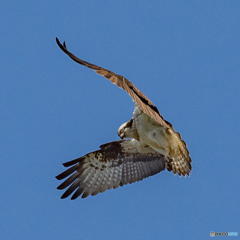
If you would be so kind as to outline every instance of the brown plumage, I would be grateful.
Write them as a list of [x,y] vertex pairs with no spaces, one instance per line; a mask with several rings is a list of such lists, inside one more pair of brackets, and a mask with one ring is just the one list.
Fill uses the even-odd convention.
[[136,104],[138,104],[142,111],[148,115],[160,124],[166,126],[170,126],[170,123],[166,122],[160,114],[156,106],[137,88],[127,79],[126,78],[111,71],[93,64],[92,64],[77,57],[75,55],[68,51],[65,42],[61,44],[57,37],[56,41],[59,47],[72,59],[76,62],[89,68],[94,70],[99,74],[104,77],[108,79],[114,84],[126,91],[132,98]]
[[65,181],[58,186],[58,189],[67,189],[61,198],[65,198],[75,191],[71,198],[74,199],[82,194],[83,199],[89,195],[95,195],[108,189],[115,188],[130,183],[141,180],[146,177],[153,175],[165,169],[165,165],[168,160],[162,155],[154,151],[148,147],[143,147],[143,153],[138,152],[142,147],[138,141],[134,140],[123,140],[119,141],[113,142],[100,146],[100,150],[87,154],[84,156],[70,162],[63,164],[68,167],[71,166],[71,167],[56,177],[59,181],[67,177],[68,177]]
[[76,62],[89,68],[94,70],[99,74],[105,77],[128,93],[132,98],[135,103],[135,107],[132,119],[120,126],[118,133],[121,138],[130,138],[130,140],[124,140],[113,142],[100,146],[100,150],[93,152],[64,164],[65,167],[69,167],[67,170],[55,177],[60,180],[67,178],[63,183],[58,186],[58,189],[67,189],[61,198],[67,197],[73,193],[71,199],[75,199],[79,196],[86,197],[89,195],[95,195],[108,189],[113,188],[137,181],[166,169],[180,175],[189,175],[191,168],[191,159],[185,143],[181,138],[180,134],[173,129],[172,125],[161,116],[156,106],[138,89],[126,78],[111,71],[78,58],[67,49],[65,42],[62,44],[56,37],[56,41],[61,50]]

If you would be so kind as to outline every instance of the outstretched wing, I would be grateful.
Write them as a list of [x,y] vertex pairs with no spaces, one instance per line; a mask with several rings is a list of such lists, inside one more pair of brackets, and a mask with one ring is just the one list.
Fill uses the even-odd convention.
[[148,115],[157,122],[163,126],[169,127],[171,124],[164,120],[162,116],[160,114],[156,106],[137,88],[127,79],[126,78],[111,71],[93,64],[92,64],[77,57],[69,51],[68,50],[64,41],[63,45],[59,40],[60,39],[56,38],[56,41],[61,50],[65,53],[72,59],[76,62],[89,68],[94,70],[99,74],[105,77],[111,81],[112,83],[125,90],[132,98],[135,103],[137,103],[143,112]]
[[63,164],[66,167],[71,167],[56,177],[59,180],[67,178],[64,182],[59,185],[57,189],[67,189],[61,197],[61,198],[65,198],[73,193],[71,199],[75,199],[81,195],[82,199],[90,195],[95,195],[108,189],[115,188],[126,184],[135,182],[164,170],[168,160],[167,158],[148,147],[142,147],[138,141],[134,140],[123,140],[101,145],[100,150],[87,154],[84,156]]

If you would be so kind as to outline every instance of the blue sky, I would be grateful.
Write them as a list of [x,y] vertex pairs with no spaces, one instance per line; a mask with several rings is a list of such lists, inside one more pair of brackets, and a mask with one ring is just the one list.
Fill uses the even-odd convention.
[[[240,53],[240,33],[239,29],[240,17],[240,2],[236,0],[228,1],[224,0],[180,1],[176,0],[126,1],[95,0],[85,1],[72,0],[66,1],[27,1],[6,1],[2,3],[0,12],[1,32],[1,75],[0,102],[1,116],[0,121],[1,131],[0,142],[1,172],[0,225],[1,239],[56,239],[61,240],[126,239],[208,239],[210,231],[240,231],[239,151]],[[60,192],[55,189],[59,182],[53,177],[63,170],[62,163],[73,159],[98,148],[100,144],[118,139],[117,132],[119,125],[130,118],[134,104],[126,94],[103,78],[73,62],[60,51],[55,43],[56,36],[67,42],[69,48],[80,57],[124,75],[148,96],[158,107],[161,113],[180,132],[187,143],[192,158],[193,170],[189,178],[178,177],[166,171],[140,182],[103,193],[93,197],[73,201],[60,199]]]

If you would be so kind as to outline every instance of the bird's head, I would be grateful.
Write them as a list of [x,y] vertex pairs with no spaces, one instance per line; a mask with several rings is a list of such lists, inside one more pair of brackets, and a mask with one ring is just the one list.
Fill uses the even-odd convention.
[[118,135],[121,139],[128,138],[137,138],[137,134],[136,130],[133,126],[133,121],[132,119],[129,121],[124,123],[119,127],[118,131]]
[[128,126],[128,122],[123,123],[119,128],[118,131],[118,136],[122,139],[126,137],[127,128],[130,128]]

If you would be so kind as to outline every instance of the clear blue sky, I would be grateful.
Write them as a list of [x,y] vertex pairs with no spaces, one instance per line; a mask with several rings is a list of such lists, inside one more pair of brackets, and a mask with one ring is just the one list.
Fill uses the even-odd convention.
[[[198,0],[193,1],[165,0],[138,1],[134,0],[113,1],[109,0],[29,1],[15,1],[3,1],[0,11],[1,53],[0,124],[1,128],[0,145],[1,168],[0,229],[1,239],[7,240],[18,239],[30,240],[47,239],[89,240],[98,239],[110,240],[147,239],[208,239],[210,231],[240,231],[239,151],[240,85],[240,2],[236,0]],[[180,132],[187,143],[192,157],[193,171],[189,178],[177,177],[167,171],[140,182],[103,193],[93,197],[73,201],[60,199],[61,192],[55,189],[59,182],[53,177],[63,170],[61,164],[98,148],[100,144],[118,139],[117,130],[120,124],[131,117],[133,106],[131,99],[122,91],[101,77],[73,62],[62,53],[54,42],[56,36],[67,42],[69,49],[81,57],[126,76],[156,104],[163,115]]]

